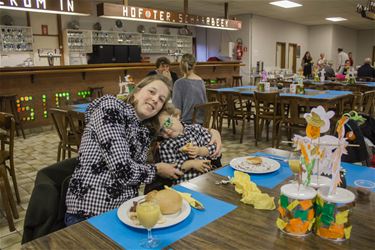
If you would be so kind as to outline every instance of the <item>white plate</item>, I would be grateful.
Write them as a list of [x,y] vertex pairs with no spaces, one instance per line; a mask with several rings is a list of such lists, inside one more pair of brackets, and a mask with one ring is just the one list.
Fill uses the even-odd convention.
[[[163,228],[172,226],[177,224],[181,222],[187,218],[191,211],[191,208],[188,202],[183,199],[182,207],[180,211],[180,212],[174,214],[168,215],[163,215],[165,222],[160,224],[159,223],[154,226],[153,229]],[[117,212],[117,215],[120,220],[125,224],[132,227],[141,229],[145,229],[142,225],[138,225],[134,223],[134,221],[130,219],[128,215],[130,209],[133,205],[133,201],[137,201],[141,200],[146,196],[140,196],[129,200],[123,203],[119,208]]]
[[249,156],[245,157],[240,157],[232,159],[230,163],[230,166],[236,170],[238,170],[246,173],[257,174],[262,174],[274,172],[280,168],[280,164],[276,161],[268,158],[263,157],[259,157],[262,159],[262,163],[258,165],[251,164],[245,159],[256,157],[254,156]]

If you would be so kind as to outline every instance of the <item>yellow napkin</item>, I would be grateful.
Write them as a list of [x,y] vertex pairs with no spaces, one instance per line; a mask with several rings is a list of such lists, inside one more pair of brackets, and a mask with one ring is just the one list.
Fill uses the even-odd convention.
[[190,193],[185,193],[177,191],[167,186],[164,186],[165,190],[166,189],[172,190],[180,194],[183,199],[187,201],[190,205],[191,206],[199,210],[204,210],[204,207],[202,203],[193,198],[192,198]]
[[275,209],[274,197],[271,197],[267,194],[260,191],[255,183],[250,181],[250,176],[247,174],[239,171],[235,171],[234,176],[231,180],[231,183],[235,185],[235,191],[242,195],[241,202],[253,205],[255,209],[271,210]]

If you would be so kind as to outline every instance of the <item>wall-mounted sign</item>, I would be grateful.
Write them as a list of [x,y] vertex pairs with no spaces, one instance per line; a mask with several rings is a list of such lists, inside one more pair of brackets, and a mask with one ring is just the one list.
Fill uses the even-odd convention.
[[0,0],[0,9],[7,9],[24,11],[37,12],[58,14],[75,15],[90,16],[90,7],[88,1],[70,0]]
[[105,3],[101,3],[97,5],[97,15],[104,18],[123,19],[137,21],[141,21],[163,23],[179,24],[183,25],[196,26],[208,28],[222,29],[233,30],[237,30],[241,29],[241,21],[225,19],[221,18],[204,16],[200,16],[171,11],[137,7],[115,4]]

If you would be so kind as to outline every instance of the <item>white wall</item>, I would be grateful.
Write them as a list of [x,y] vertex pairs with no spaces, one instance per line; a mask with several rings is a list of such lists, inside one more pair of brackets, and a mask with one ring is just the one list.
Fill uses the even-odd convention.
[[[252,42],[251,44],[252,28],[252,15],[239,15],[241,16],[236,16],[237,20],[242,21],[242,29],[238,31],[222,31],[227,34],[224,37],[228,38],[224,40],[223,39],[223,43],[222,47],[225,48],[228,46],[229,42],[235,42],[239,39],[241,39],[243,43],[243,50],[246,46],[247,50],[243,52],[242,63],[246,65],[240,67],[240,73],[243,77],[243,82],[245,83],[250,82],[251,67],[252,67],[251,59],[252,55],[251,50]],[[234,59],[236,59],[236,55],[234,55]]]
[[206,40],[207,33],[207,29],[198,27],[197,29],[196,27],[196,47],[197,61],[206,61],[208,57],[207,50],[207,38]]
[[[252,65],[256,65],[256,61],[264,61],[264,68],[274,68],[276,64],[276,42],[286,42],[286,48],[288,48],[288,43],[295,43],[301,47],[301,58],[297,58],[297,69],[299,66],[303,55],[308,48],[308,30],[307,26],[259,16],[254,15],[252,19]],[[288,53],[288,49],[286,49],[286,56]]]
[[[375,29],[371,30],[368,30],[358,31],[357,48],[357,53],[355,65],[358,65],[363,64],[364,59],[368,57],[372,59],[373,48],[375,45]],[[373,66],[374,64],[375,62],[373,62]]]
[[337,54],[336,50],[332,51],[333,28],[333,25],[318,25],[314,26],[310,26],[309,28],[308,37],[309,44],[308,48],[312,56],[314,63],[316,64],[320,56],[320,53],[324,53],[327,60],[333,60],[336,58]]

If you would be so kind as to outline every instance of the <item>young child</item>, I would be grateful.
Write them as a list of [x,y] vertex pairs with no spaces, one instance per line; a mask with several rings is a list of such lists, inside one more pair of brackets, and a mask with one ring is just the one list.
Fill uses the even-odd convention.
[[[211,159],[210,156],[216,149],[216,144],[209,144],[211,137],[209,130],[198,124],[192,124],[190,125],[182,123],[179,119],[181,112],[172,105],[168,105],[165,111],[161,112],[158,117],[158,123],[159,133],[162,138],[159,149],[160,161],[168,163],[176,163],[178,169],[182,170],[185,174],[179,179],[174,181],[175,184],[191,179],[198,176],[203,173],[207,172],[214,168],[221,167],[220,160]],[[211,164],[211,160],[215,160],[213,164]]]

